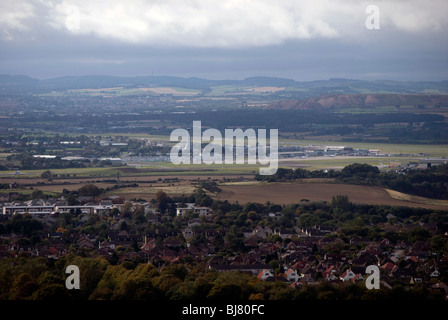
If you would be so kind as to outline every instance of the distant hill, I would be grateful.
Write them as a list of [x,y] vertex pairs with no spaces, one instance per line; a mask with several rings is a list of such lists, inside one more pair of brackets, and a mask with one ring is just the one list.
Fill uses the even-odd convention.
[[306,110],[332,108],[354,108],[387,106],[394,106],[411,105],[416,106],[420,105],[427,106],[448,106],[448,95],[414,94],[328,94],[309,98],[303,101],[297,100],[285,100],[273,103],[267,106],[268,109],[293,109]]
[[76,76],[54,78],[39,81],[39,87],[58,89],[60,90],[65,89],[96,88],[104,88],[114,86],[142,87],[153,86],[170,86],[194,89],[204,89],[222,85],[247,86],[294,86],[299,83],[290,79],[267,77],[253,77],[242,80],[212,80],[194,77],[187,78],[172,76],[148,76],[122,77],[98,75],[90,75],[74,77]]
[[0,85],[3,86],[13,85],[22,84],[34,84],[38,82],[40,80],[23,75],[8,75],[2,74],[4,75],[0,75]]
[[[290,92],[296,96],[307,98],[327,94],[367,94],[388,93],[417,94],[448,94],[448,81],[433,82],[429,81],[391,81],[381,80],[371,81],[335,78],[327,80],[305,81],[297,81],[292,79],[272,77],[252,77],[241,80],[213,80],[194,77],[183,77],[159,75],[127,77],[102,75],[70,76],[39,80],[25,75],[0,75],[0,94],[27,92],[44,92],[73,89],[121,87],[130,87],[167,86],[203,90],[207,91],[214,87],[225,85],[237,87],[283,87],[285,93]],[[363,99],[360,95],[349,99]],[[341,95],[337,100],[344,99]],[[324,103],[321,101],[316,103]]]

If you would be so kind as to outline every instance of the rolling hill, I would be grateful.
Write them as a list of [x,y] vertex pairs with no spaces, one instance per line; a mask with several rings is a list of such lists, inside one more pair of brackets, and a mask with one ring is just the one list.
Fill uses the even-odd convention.
[[[62,90],[89,88],[132,87],[163,86],[168,86],[209,91],[214,87],[227,86],[236,88],[259,87],[284,87],[284,94],[292,94],[307,98],[328,94],[341,95],[336,102],[343,103],[345,99],[350,99],[354,103],[358,103],[367,98],[362,94],[368,94],[367,99],[372,99],[372,94],[428,94],[443,95],[448,94],[448,81],[400,81],[378,80],[372,81],[334,78],[326,80],[306,81],[298,81],[291,79],[272,77],[252,77],[240,80],[213,80],[194,77],[183,77],[160,75],[126,77],[120,76],[100,75],[70,76],[45,79],[38,79],[23,75],[8,75],[2,74],[0,78],[0,94],[7,94],[13,92],[46,92]],[[323,97],[318,100],[307,100],[307,104],[316,102],[322,104],[331,103],[331,97]],[[356,95],[349,98],[342,95],[353,94]],[[400,103],[401,96],[396,103]],[[386,99],[387,95],[380,99]]]

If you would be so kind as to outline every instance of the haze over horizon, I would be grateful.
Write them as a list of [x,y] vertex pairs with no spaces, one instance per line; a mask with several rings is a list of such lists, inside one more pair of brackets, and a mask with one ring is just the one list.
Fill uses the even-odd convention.
[[[21,74],[40,79],[68,76],[98,75],[133,76],[166,75],[184,77],[196,77],[214,80],[232,79],[236,80],[259,76],[267,76],[306,81],[340,78],[366,80],[439,81],[448,79],[448,38],[446,14],[448,10],[448,1],[434,0],[430,5],[421,0],[397,1],[330,0],[273,2],[268,0],[244,0],[226,1],[194,0],[181,2],[172,0],[99,1],[73,0],[69,1],[43,0],[1,0],[0,5],[0,74]],[[378,29],[368,29],[366,23],[374,23],[367,8],[374,4],[379,10]]]

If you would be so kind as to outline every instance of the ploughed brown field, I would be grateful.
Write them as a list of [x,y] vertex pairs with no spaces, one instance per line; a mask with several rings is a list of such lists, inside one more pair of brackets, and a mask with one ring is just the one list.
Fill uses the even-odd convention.
[[[302,200],[331,202],[333,196],[342,195],[347,195],[350,202],[380,205],[419,207],[440,210],[448,210],[448,200],[436,200],[404,194],[380,187],[344,184],[334,183],[333,179],[306,179],[296,182],[261,183],[256,181],[250,181],[252,177],[247,176],[243,179],[239,176],[226,175],[227,179],[241,181],[222,184],[224,176],[218,175],[189,175],[184,176],[170,175],[164,176],[124,176],[120,178],[122,184],[138,183],[138,186],[121,188],[110,192],[103,196],[119,195],[126,199],[140,198],[148,200],[154,199],[158,190],[164,190],[169,196],[180,195],[187,195],[193,193],[197,181],[217,181],[221,192],[212,194],[212,198],[243,204],[249,202],[265,203],[268,201],[279,204],[299,204]],[[82,178],[56,179],[52,182],[45,181],[45,184],[37,184],[45,180],[38,178],[12,178],[0,179],[0,183],[10,183],[15,182],[47,192],[61,192],[64,188],[70,190],[76,190],[88,183],[93,183],[101,188],[108,188],[117,184],[104,178],[95,178]]]
[[435,201],[421,197],[409,196],[408,199],[401,199],[394,197],[384,188],[373,186],[366,186],[330,183],[312,182],[301,182],[297,183],[270,183],[254,185],[230,185],[220,186],[222,191],[217,198],[231,202],[237,201],[241,204],[249,202],[254,202],[265,203],[268,201],[279,204],[287,204],[300,203],[301,200],[306,199],[310,201],[325,201],[330,202],[333,196],[342,195],[347,195],[350,201],[354,203],[363,203],[367,204],[416,207],[421,207],[433,209],[448,210],[448,205],[440,201]]

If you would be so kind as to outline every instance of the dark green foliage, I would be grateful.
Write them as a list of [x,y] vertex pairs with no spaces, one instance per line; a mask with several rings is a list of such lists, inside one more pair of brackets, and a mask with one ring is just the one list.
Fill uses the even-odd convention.
[[4,233],[14,233],[23,234],[28,237],[30,237],[43,229],[43,224],[40,222],[34,219],[29,215],[22,215],[18,214],[13,216],[10,220],[6,222],[3,228],[0,228],[0,232],[2,229]]

